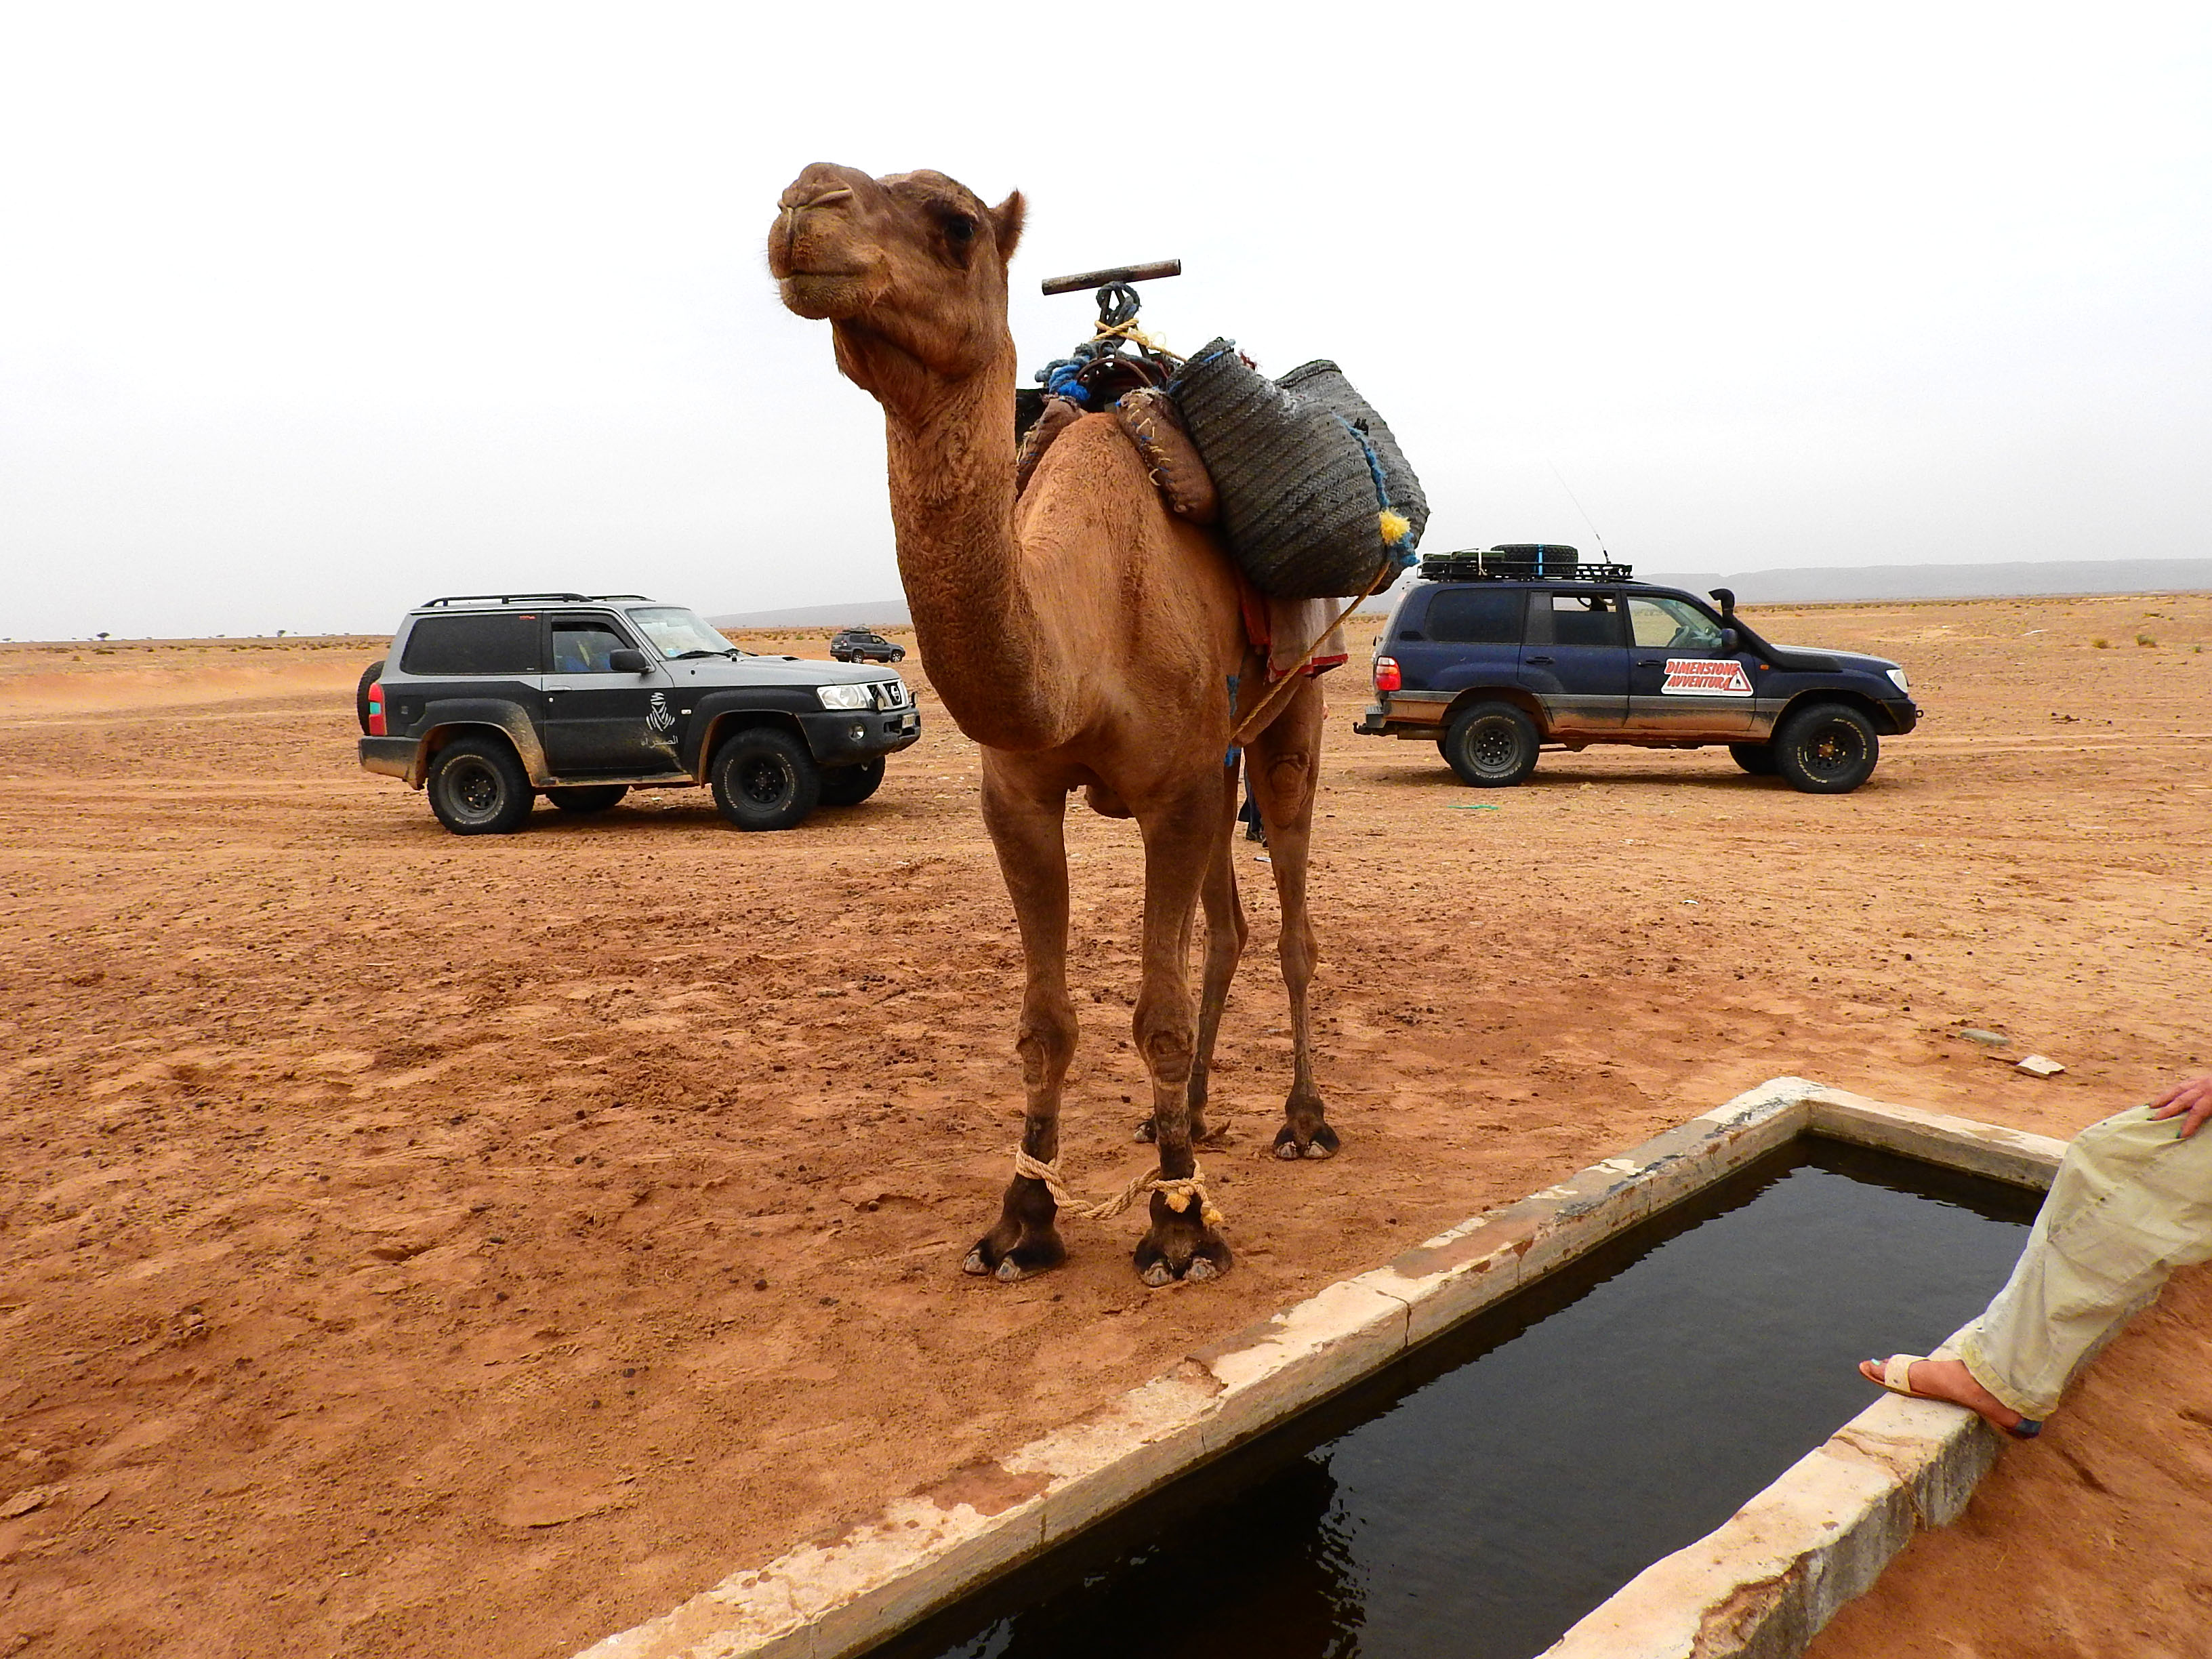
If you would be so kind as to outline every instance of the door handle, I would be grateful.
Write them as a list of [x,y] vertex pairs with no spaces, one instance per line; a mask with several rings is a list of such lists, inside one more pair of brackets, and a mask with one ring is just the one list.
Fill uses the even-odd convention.
[[1529,663],[1534,664],[1550,665],[1554,663],[1555,659],[1548,655],[1531,655],[1525,659]]
[[1662,659],[1645,659],[1638,660],[1638,666],[1654,666],[1662,665]]

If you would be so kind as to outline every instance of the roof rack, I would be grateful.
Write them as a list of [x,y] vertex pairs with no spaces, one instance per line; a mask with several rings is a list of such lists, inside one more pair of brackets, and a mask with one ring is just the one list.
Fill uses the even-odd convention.
[[590,596],[592,600],[599,602],[624,601],[637,601],[649,604],[657,603],[648,596],[634,593],[603,594]]
[[416,609],[441,608],[465,604],[561,603],[578,602],[589,604],[592,597],[576,592],[526,592],[506,594],[471,594],[439,597],[425,602]]
[[1632,567],[1622,562],[1576,562],[1571,553],[1554,568],[1546,570],[1543,561],[1526,553],[1493,549],[1462,550],[1424,556],[1419,568],[1421,579],[1431,580],[1474,580],[1534,581],[1618,582],[1633,580]]

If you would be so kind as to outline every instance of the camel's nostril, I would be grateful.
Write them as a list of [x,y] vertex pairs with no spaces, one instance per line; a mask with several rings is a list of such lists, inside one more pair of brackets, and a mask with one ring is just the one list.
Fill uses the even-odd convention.
[[787,216],[794,216],[799,212],[850,198],[854,193],[849,187],[837,186],[810,195],[802,188],[795,186],[783,193],[779,204],[781,212]]

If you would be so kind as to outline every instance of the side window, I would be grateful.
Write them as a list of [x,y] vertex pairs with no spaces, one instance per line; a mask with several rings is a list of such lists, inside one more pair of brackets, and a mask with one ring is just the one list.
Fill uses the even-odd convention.
[[1443,587],[1431,596],[1422,624],[1426,639],[1445,642],[1520,645],[1528,595],[1525,590],[1472,586]]
[[1692,605],[1674,599],[1632,597],[1627,603],[1634,644],[1642,647],[1654,647],[1714,653],[1719,652],[1723,639],[1719,627]]
[[1553,642],[1561,646],[1616,647],[1623,645],[1618,596],[1604,593],[1560,593],[1551,595]]
[[635,647],[605,618],[588,617],[556,617],[552,623],[553,672],[556,673],[597,672],[611,672],[611,660],[613,651]]
[[537,614],[493,613],[425,617],[416,619],[410,631],[401,662],[403,672],[429,677],[453,675],[532,674],[538,672],[538,621]]

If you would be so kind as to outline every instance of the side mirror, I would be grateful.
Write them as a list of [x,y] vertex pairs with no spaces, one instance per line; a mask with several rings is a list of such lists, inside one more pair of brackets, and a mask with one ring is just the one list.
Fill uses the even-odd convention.
[[641,675],[650,672],[650,664],[643,653],[635,649],[617,648],[611,653],[608,660],[609,672]]
[[1734,655],[1741,648],[1739,635],[1735,629],[1730,627],[1723,629],[1721,635],[1721,654],[1725,655]]

